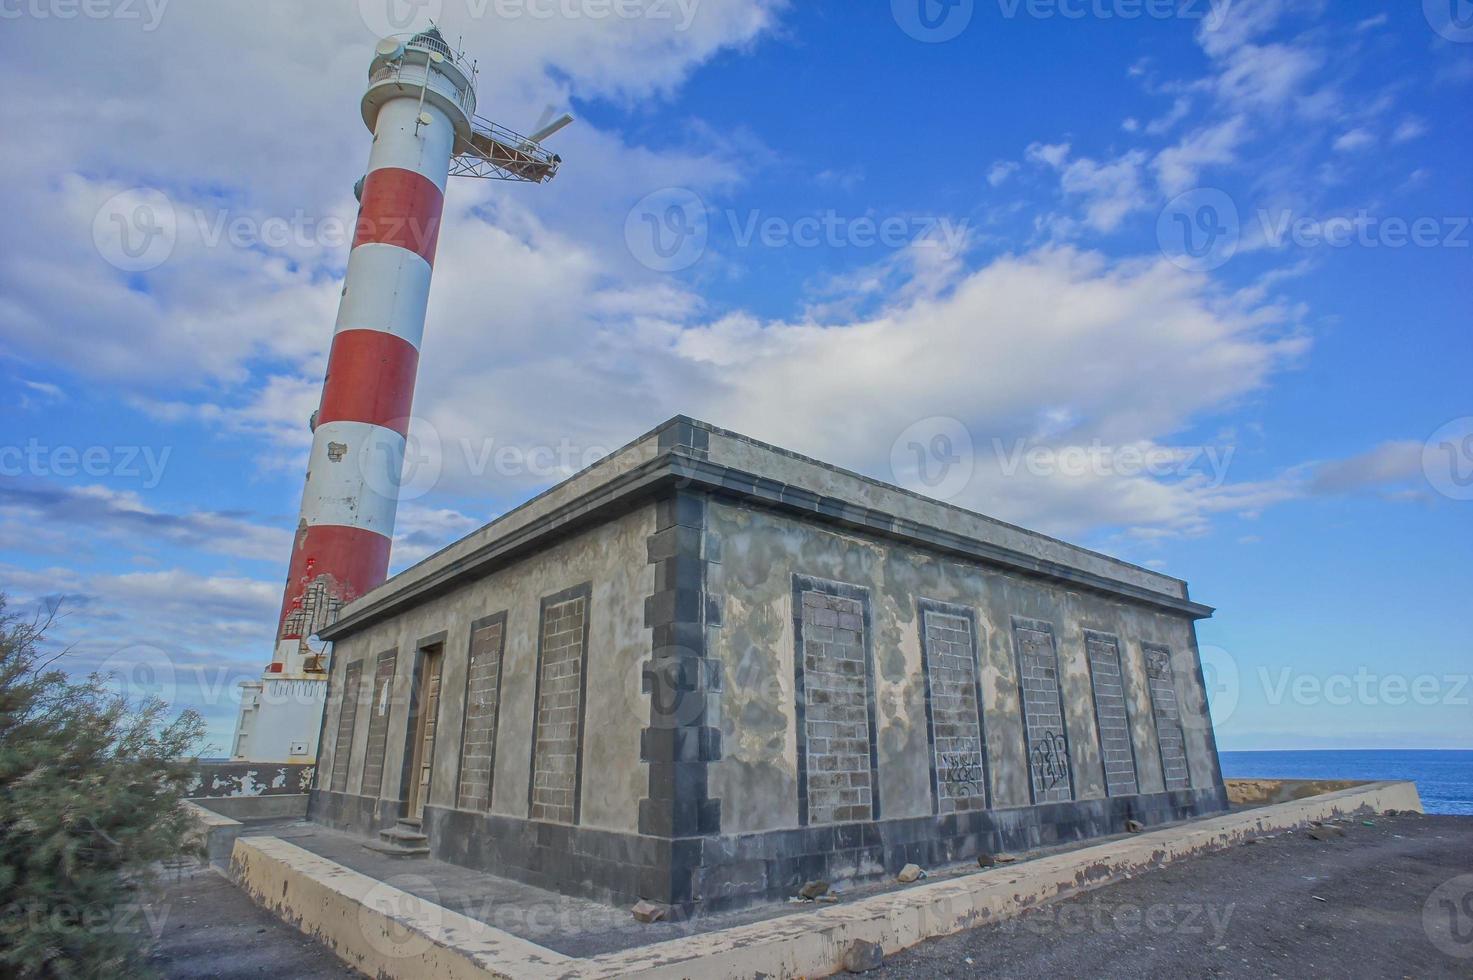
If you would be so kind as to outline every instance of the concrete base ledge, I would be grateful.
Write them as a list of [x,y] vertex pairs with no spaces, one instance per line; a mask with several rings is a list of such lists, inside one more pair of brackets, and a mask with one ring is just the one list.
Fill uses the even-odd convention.
[[234,845],[243,829],[241,822],[214,811],[193,801],[184,801],[182,805],[191,820],[193,841],[201,846],[209,863],[222,866],[231,858]]
[[582,959],[559,954],[369,878],[273,837],[240,838],[232,856],[232,876],[257,902],[328,945],[347,963],[375,977],[651,978],[828,976],[837,971],[844,951],[856,939],[880,943],[887,955],[928,939],[1008,918],[1029,908],[1105,885],[1122,875],[1154,869],[1186,857],[1229,847],[1251,838],[1308,825],[1313,821],[1423,808],[1413,782],[1379,782],[1196,821],[1002,867],[920,884],[893,892],[735,927]]

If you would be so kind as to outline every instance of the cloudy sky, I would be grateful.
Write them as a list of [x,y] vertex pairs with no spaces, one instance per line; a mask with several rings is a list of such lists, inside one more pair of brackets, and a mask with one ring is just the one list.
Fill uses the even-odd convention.
[[479,60],[481,114],[523,132],[564,109],[580,120],[553,140],[566,163],[549,186],[453,181],[431,299],[393,566],[403,568],[673,414],[686,413],[1185,578],[1218,615],[1200,626],[1223,747],[1473,747],[1468,545],[1473,539],[1473,242],[1468,105],[1473,92],[1473,30],[1450,3],[1353,0],[914,0],[794,3],[772,0],[125,0],[0,2],[1,146],[0,317],[0,583],[15,612],[61,607],[53,638],[75,672],[114,667],[206,712],[216,749],[229,745],[234,685],[267,662],[315,409],[369,140],[357,107],[374,38],[432,15]]

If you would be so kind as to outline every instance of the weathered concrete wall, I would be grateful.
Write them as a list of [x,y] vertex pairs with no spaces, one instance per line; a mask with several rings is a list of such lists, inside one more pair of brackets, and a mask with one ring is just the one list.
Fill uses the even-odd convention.
[[333,655],[333,691],[320,759],[323,773],[332,773],[337,752],[338,714],[345,672],[350,663],[364,662],[362,690],[346,787],[347,794],[361,793],[368,743],[374,663],[381,652],[397,651],[380,798],[400,799],[414,657],[426,639],[444,634],[442,692],[429,805],[456,808],[472,625],[498,613],[506,612],[498,726],[489,813],[527,818],[541,600],[586,583],[591,585],[580,819],[581,826],[633,832],[637,825],[638,802],[648,791],[647,766],[639,760],[640,731],[649,721],[648,696],[641,691],[641,665],[649,657],[650,633],[643,623],[645,599],[652,593],[653,574],[646,560],[646,540],[655,527],[652,504],[574,536],[501,570],[355,633],[337,643]]
[[189,798],[258,797],[262,796],[302,794],[310,790],[316,767],[310,763],[284,764],[268,764],[244,762],[201,762],[196,765],[197,775],[188,792]]
[[1165,790],[1141,644],[1158,644],[1172,651],[1192,789],[1210,789],[1218,778],[1203,694],[1196,674],[1194,628],[1190,619],[1090,593],[1068,591],[1020,575],[953,560],[735,504],[712,503],[707,531],[719,541],[721,561],[710,569],[708,587],[723,605],[712,654],[724,662],[726,678],[721,701],[722,759],[711,768],[712,796],[722,800],[722,830],[726,835],[799,826],[798,737],[794,723],[795,651],[793,575],[802,575],[868,590],[878,737],[879,798],[884,819],[932,814],[931,749],[927,734],[918,600],[927,599],[975,610],[990,793],[994,809],[1030,805],[1029,766],[1021,716],[1014,619],[1040,621],[1053,627],[1075,800],[1104,798],[1105,782],[1085,638],[1086,629],[1119,637],[1125,690],[1142,794]]

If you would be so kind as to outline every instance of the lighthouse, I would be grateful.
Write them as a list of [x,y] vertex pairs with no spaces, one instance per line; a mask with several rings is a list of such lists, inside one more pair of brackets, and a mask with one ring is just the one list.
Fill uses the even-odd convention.
[[451,175],[541,183],[554,177],[561,159],[542,148],[540,141],[573,120],[565,115],[528,137],[476,116],[476,66],[434,27],[416,34],[382,39],[376,46],[361,114],[373,140],[367,170],[355,189],[360,205],[318,409],[311,418],[312,444],[272,657],[260,680],[245,682],[231,757],[254,762],[311,762],[315,757],[326,686],[328,650],[314,639],[316,632],[336,619],[341,607],[380,585],[386,578],[428,301],[448,180]]

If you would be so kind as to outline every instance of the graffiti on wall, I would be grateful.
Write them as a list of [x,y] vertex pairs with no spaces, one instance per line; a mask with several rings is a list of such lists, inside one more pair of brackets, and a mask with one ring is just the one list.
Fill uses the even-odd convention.
[[1068,780],[1067,753],[1066,744],[1062,734],[1058,732],[1047,732],[1034,741],[1030,762],[1036,785],[1040,790],[1046,791],[1059,786]]

